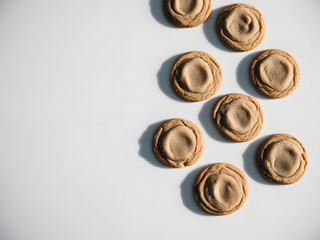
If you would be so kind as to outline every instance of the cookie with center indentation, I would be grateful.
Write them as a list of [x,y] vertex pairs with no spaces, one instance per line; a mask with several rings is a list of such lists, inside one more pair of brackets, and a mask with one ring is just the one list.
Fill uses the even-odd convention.
[[259,103],[253,98],[249,96],[242,94],[236,93],[232,93],[224,96],[219,99],[213,108],[213,121],[220,133],[228,139],[238,142],[243,142],[248,141],[252,139],[258,135],[262,128],[264,119],[262,109]]
[[185,100],[195,102],[204,100],[209,98],[215,94],[221,86],[222,80],[222,72],[221,68],[219,64],[213,57],[208,54],[204,52],[198,51],[193,51],[183,55],[176,60],[172,67],[170,76],[171,84],[172,88],[179,96]]
[[246,4],[241,4],[233,4],[226,7],[220,12],[217,18],[216,25],[216,29],[219,37],[223,44],[227,47],[233,50],[238,51],[247,51],[251,50],[255,48],[263,41],[265,34],[266,29],[265,22],[263,15],[254,7]]
[[248,194],[248,183],[246,177],[243,172],[232,164],[224,163],[216,163],[203,169],[199,174],[194,182],[193,191],[195,199],[200,208],[207,212],[211,214],[218,215],[225,215],[230,214],[241,208],[245,202],[247,198]]
[[250,75],[251,81],[254,86],[259,92],[268,97],[273,98],[282,98],[287,96],[291,94],[297,87],[300,81],[300,70],[298,64],[294,58],[288,53],[284,51],[277,49],[269,49],[257,55],[252,62],[250,68]]
[[158,160],[164,164],[168,166],[177,168],[181,168],[192,165],[198,161],[202,154],[204,149],[204,139],[202,134],[200,130],[193,122],[183,119],[170,119],[165,122],[158,127],[154,134],[152,141],[152,145],[153,151]]
[[164,13],[169,22],[176,26],[185,28],[190,27],[194,27],[199,25],[206,21],[209,17],[212,10],[211,8],[212,2],[211,0],[163,0],[163,7]]
[[262,143],[258,148],[256,154],[256,160],[257,166],[262,174],[268,181],[283,184],[291,184],[296,182],[302,178],[305,173],[308,163],[307,155],[306,150],[302,143],[296,138],[290,135],[286,134],[276,134],[271,136]]

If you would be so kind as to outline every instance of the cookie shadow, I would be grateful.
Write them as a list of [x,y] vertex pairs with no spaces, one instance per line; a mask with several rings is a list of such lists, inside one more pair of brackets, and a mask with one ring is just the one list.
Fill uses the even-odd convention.
[[215,216],[204,211],[198,206],[195,199],[193,195],[193,186],[195,179],[202,169],[210,165],[209,163],[208,165],[200,167],[197,168],[193,170],[185,177],[180,186],[181,194],[181,196],[184,206],[194,213],[204,216]]
[[162,121],[151,124],[151,125],[148,126],[141,136],[138,141],[139,143],[139,155],[143,158],[148,162],[153,165],[157,167],[164,168],[169,168],[169,167],[161,163],[155,156],[152,149],[152,138],[155,131],[160,124],[164,122]]
[[217,141],[225,143],[235,143],[229,140],[228,140],[222,136],[214,124],[212,116],[212,111],[214,104],[223,96],[221,95],[219,96],[213,97],[213,98],[205,102],[202,107],[199,113],[198,118],[203,127],[209,136]]
[[177,101],[184,102],[189,102],[182,99],[176,95],[171,86],[170,79],[171,68],[174,63],[178,58],[181,55],[177,55],[170,57],[170,58],[163,62],[157,74],[158,85],[162,92],[168,96],[170,98]]
[[250,78],[250,68],[249,70],[252,60],[253,62],[254,57],[258,55],[261,51],[259,52],[252,53],[243,58],[238,65],[237,69],[236,70],[237,81],[239,86],[248,94],[256,98],[263,99],[269,99],[258,92],[252,84]]
[[266,137],[262,137],[249,144],[247,148],[242,155],[244,164],[244,169],[247,174],[254,180],[257,182],[268,185],[277,185],[268,181],[262,176],[257,167],[256,162],[256,152],[258,147],[268,136]]
[[176,28],[178,28],[177,27],[171,24],[166,18],[163,11],[163,0],[150,0],[149,3],[151,13],[155,20],[159,23],[167,27]]
[[203,23],[203,31],[205,36],[210,43],[215,47],[221,50],[229,52],[235,52],[225,46],[221,41],[218,36],[216,29],[216,21],[219,13],[225,6],[216,9],[212,11],[210,16],[208,20],[207,21]]

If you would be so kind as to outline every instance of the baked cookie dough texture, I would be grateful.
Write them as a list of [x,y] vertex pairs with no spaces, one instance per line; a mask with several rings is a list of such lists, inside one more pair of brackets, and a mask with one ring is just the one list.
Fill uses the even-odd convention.
[[305,149],[302,143],[296,138],[290,135],[286,134],[276,134],[271,136],[267,139],[258,147],[256,155],[256,159],[257,165],[260,171],[263,175],[268,181],[283,184],[291,184],[297,182],[305,173],[308,163],[307,154]]
[[168,166],[178,168],[182,168],[186,166],[190,166],[197,162],[200,158],[203,152],[204,148],[204,139],[202,134],[200,130],[193,122],[183,119],[176,119],[178,118],[168,120],[159,126],[155,132],[152,141],[152,145],[153,151],[158,160],[164,164]]
[[263,16],[255,7],[245,4],[233,4],[224,8],[219,14],[217,18],[216,25],[216,29],[219,37],[223,44],[227,47],[233,50],[238,51],[247,51],[251,50],[255,48],[263,41],[265,34],[266,28],[265,21]]
[[243,172],[232,164],[224,163],[216,163],[203,169],[199,174],[194,182],[193,191],[195,199],[200,208],[207,212],[211,214],[218,215],[225,215],[230,214],[241,208],[245,202],[247,198],[248,194],[248,183],[246,178]]
[[262,52],[255,57],[251,64],[250,69],[250,78],[252,83],[257,90],[264,95],[270,98],[282,98],[287,96],[291,94],[297,87],[300,81],[300,70],[298,64],[294,58],[288,53],[284,51],[276,49],[271,49]]
[[242,94],[236,93],[232,93],[224,96],[219,99],[213,108],[213,120],[215,125],[222,135],[228,139],[234,141],[239,142],[243,142],[248,141],[252,139],[258,135],[262,128],[264,119],[262,110],[260,104],[253,98],[249,96]]
[[204,100],[209,98],[215,94],[221,86],[222,80],[222,71],[220,66],[218,62],[211,56],[207,53],[199,51],[193,51],[183,55],[176,60],[172,67],[170,77],[172,87],[176,94],[185,100],[195,102]]
[[184,28],[190,27],[194,27],[199,25],[206,21],[209,17],[212,10],[212,0],[163,0],[163,8],[165,15],[169,22],[176,26]]

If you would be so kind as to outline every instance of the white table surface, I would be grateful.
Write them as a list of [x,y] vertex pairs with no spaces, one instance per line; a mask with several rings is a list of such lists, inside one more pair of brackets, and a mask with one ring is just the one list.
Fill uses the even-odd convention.
[[[214,20],[223,6],[235,3],[231,1],[213,0],[213,15],[205,24],[189,29],[175,28],[166,21],[162,13],[160,0],[57,0],[0,0],[0,7],[0,240],[47,240],[180,239],[201,239],[320,240],[320,161],[319,157],[320,113],[319,101],[320,41],[320,0],[243,1],[258,8],[265,16],[267,27],[266,37],[260,46],[249,52],[239,53],[228,50],[220,43],[214,30]],[[218,217],[205,214],[195,204],[191,191],[192,182],[200,169],[214,162],[229,162],[239,167],[247,175],[250,187],[247,202],[240,210],[228,216]],[[298,183],[287,186],[269,184],[259,175],[253,162],[254,151],[263,138],[275,133],[289,133],[301,140],[307,149],[310,163],[306,174]],[[190,103],[180,100],[171,90],[168,79],[169,70],[176,56],[191,50],[207,51],[218,60],[223,70],[223,84],[217,94],[206,102]],[[193,166],[182,169],[171,169],[160,164],[153,155],[150,143],[153,132],[159,123],[173,117],[185,118],[196,123],[204,133],[206,147],[202,158]],[[231,92],[246,93],[258,99],[266,116],[262,131],[256,139],[245,143],[229,143],[218,134],[210,119],[211,109],[217,98]],[[301,83],[292,96],[277,100],[270,100],[258,94],[248,81],[248,64],[258,52],[271,48],[278,48],[289,52],[295,57],[301,67]]]

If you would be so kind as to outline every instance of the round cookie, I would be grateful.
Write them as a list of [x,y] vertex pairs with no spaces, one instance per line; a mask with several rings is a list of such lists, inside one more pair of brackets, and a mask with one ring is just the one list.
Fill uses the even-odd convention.
[[248,141],[252,139],[258,135],[262,128],[264,119],[262,109],[259,103],[253,98],[249,96],[242,94],[236,93],[232,93],[224,96],[219,99],[213,108],[213,119],[214,123],[222,135],[226,137],[227,139],[238,142],[243,142]]
[[263,15],[254,7],[246,4],[238,4],[232,4],[224,8],[219,14],[217,18],[216,25],[216,29],[219,37],[223,44],[227,47],[233,50],[238,51],[247,51],[251,50],[255,48],[263,41],[265,34],[266,29],[265,22]]
[[163,0],[163,7],[164,13],[168,21],[174,25],[182,28],[193,27],[200,25],[208,19],[212,10],[211,8],[212,4],[212,0]]
[[305,149],[302,143],[296,138],[290,135],[286,134],[276,134],[271,136],[262,143],[258,148],[256,154],[256,160],[257,166],[262,174],[268,181],[283,184],[291,184],[297,182],[305,174],[306,168],[308,164],[307,154]]
[[200,208],[207,212],[211,214],[218,215],[225,215],[230,214],[241,208],[245,202],[247,198],[248,194],[248,183],[246,177],[243,172],[232,164],[224,163],[216,163],[203,169],[199,174],[194,182],[193,191],[195,199]]
[[202,134],[200,130],[193,122],[183,119],[176,119],[178,118],[168,120],[159,126],[153,135],[152,144],[153,151],[158,160],[164,164],[168,166],[178,168],[182,168],[186,166],[190,166],[194,164],[198,161],[202,154],[204,149],[204,139]]
[[172,88],[179,96],[185,100],[193,102],[201,101],[209,98],[215,94],[221,86],[222,80],[222,71],[220,66],[218,62],[211,56],[207,53],[199,51],[193,51],[185,54],[178,58],[172,67],[170,76],[171,84]]
[[266,96],[270,98],[282,98],[287,96],[291,94],[297,87],[299,83],[300,79],[300,70],[298,64],[294,58],[288,53],[284,51],[276,49],[271,49],[263,52],[257,55],[252,62],[250,68],[250,74],[251,82],[259,92]]

